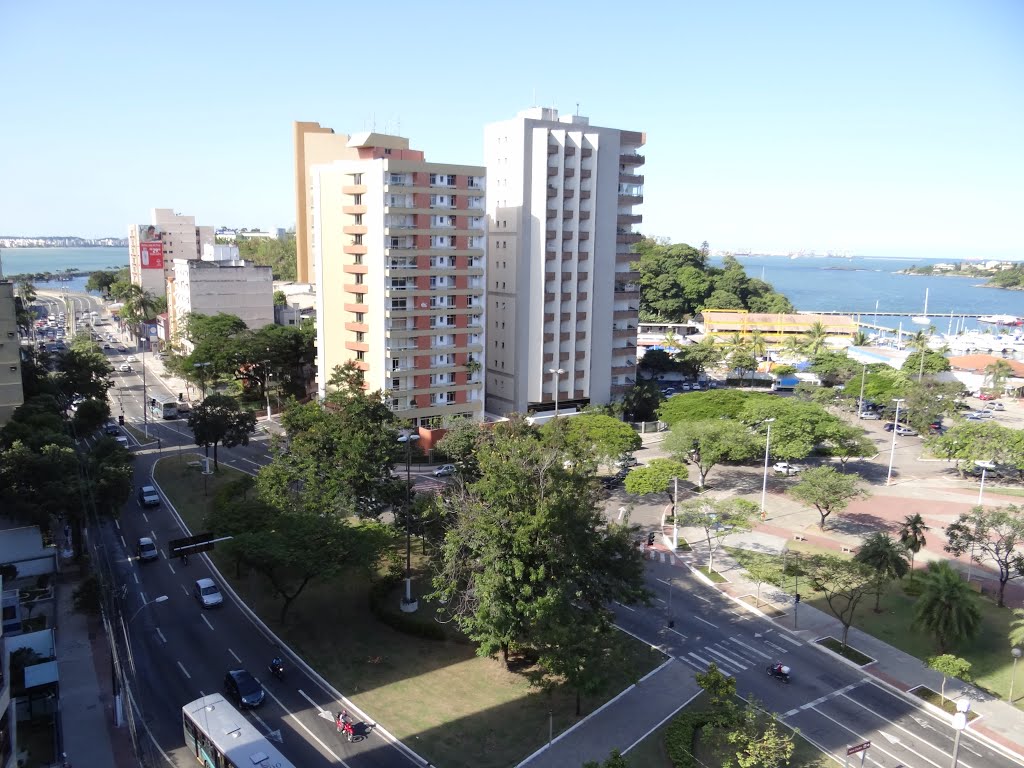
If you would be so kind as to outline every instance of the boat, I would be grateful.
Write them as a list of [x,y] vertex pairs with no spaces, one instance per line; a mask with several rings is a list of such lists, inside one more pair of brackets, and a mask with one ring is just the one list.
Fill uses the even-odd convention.
[[915,316],[911,318],[913,323],[923,325],[929,325],[931,321],[928,315],[928,301],[929,293],[926,287],[926,291],[923,314],[919,316]]
[[1024,325],[1024,319],[1009,315],[985,315],[978,318],[978,323],[1012,326],[1019,326]]

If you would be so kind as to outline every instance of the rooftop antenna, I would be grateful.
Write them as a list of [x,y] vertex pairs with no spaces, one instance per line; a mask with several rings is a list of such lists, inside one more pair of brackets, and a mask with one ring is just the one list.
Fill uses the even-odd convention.
[[576,102],[576,115],[578,118],[579,114],[579,102]]
[[372,131],[376,133],[376,122],[375,111],[372,115]]

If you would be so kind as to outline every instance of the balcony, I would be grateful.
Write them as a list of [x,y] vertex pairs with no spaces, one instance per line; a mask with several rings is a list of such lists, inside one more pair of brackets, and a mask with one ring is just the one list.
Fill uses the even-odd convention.
[[368,293],[368,286],[364,284],[343,284],[343,291],[347,293],[358,294],[362,295]]
[[613,320],[618,321],[627,321],[631,320],[636,321],[638,317],[638,312],[635,310],[628,309],[626,310],[613,310]]
[[564,282],[570,282],[573,278],[573,272],[561,272],[561,280]]
[[588,158],[592,156],[593,152],[592,148],[586,147],[581,148],[581,158]]
[[578,251],[578,261],[585,261],[589,259],[589,251]]
[[547,250],[545,253],[545,260],[549,261],[556,259],[557,255],[556,251]]
[[555,294],[551,292],[545,292],[544,299],[545,303],[554,302],[556,298]]
[[644,237],[638,233],[621,233],[617,234],[616,241],[619,244],[634,244],[640,242]]
[[551,177],[557,176],[559,170],[557,166],[548,166],[548,176]]
[[562,215],[563,220],[572,219],[574,215],[574,211],[571,209],[563,209],[563,217]]
[[365,255],[367,252],[367,245],[345,245],[343,248],[343,252],[348,255]]
[[548,143],[548,155],[554,155],[558,153],[559,149],[559,144],[552,144]]
[[557,209],[549,208],[547,210],[547,218],[550,219],[556,218],[557,214]]
[[566,146],[564,153],[566,157],[570,157],[575,156],[576,152],[576,148],[572,146]]
[[[544,323],[553,322],[554,318],[554,312],[544,313]],[[568,314],[567,312],[563,314]]]
[[589,200],[591,196],[591,191],[587,189],[580,189],[580,200]]
[[577,277],[578,281],[582,283],[582,282],[586,281],[589,277],[589,272],[577,272]]
[[550,198],[556,196],[557,192],[557,188],[555,186],[549,185],[547,191],[547,197]]
[[[563,192],[564,199],[568,200],[574,198],[575,192],[573,189],[565,189]],[[587,199],[581,196],[581,199]]]
[[643,184],[645,179],[643,175],[636,174],[620,173],[619,180],[620,183],[637,184]]
[[637,166],[645,164],[645,158],[642,154],[636,153],[622,153],[619,159],[620,165],[631,166]]
[[639,205],[643,203],[643,195],[626,195],[620,194],[618,197],[618,204],[621,206],[630,205],[628,206]]
[[363,225],[345,225],[343,228],[343,233],[350,235],[362,235],[367,234],[368,230],[367,226]]
[[550,333],[544,333],[543,337],[543,341],[546,343],[554,341],[554,334],[549,332]]
[[565,169],[564,176],[567,179],[575,177],[575,169],[571,167],[566,167]]
[[593,172],[589,169],[581,169],[580,178],[585,180],[591,178]]
[[545,273],[545,282],[551,282],[555,281],[556,273],[552,272],[549,272]]
[[590,211],[586,210],[581,210],[579,213],[579,217],[580,221],[586,221],[590,219],[591,215]]
[[562,230],[562,240],[571,240],[575,234],[573,230]]
[[356,184],[352,185],[342,185],[342,194],[348,195],[367,194],[367,186],[363,184]]
[[631,214],[619,214],[617,217],[617,227],[622,228],[635,224],[642,223],[643,218],[642,215],[630,213]]
[[546,240],[552,240],[556,239],[557,235],[556,231],[552,229],[548,229],[546,232]]
[[587,231],[581,231],[578,238],[580,242],[584,242],[589,241],[590,237],[590,233]]

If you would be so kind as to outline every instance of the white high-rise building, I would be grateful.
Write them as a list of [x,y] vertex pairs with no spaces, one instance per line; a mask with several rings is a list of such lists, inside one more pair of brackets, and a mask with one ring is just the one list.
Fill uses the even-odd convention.
[[495,414],[553,410],[557,401],[558,408],[609,403],[635,381],[639,275],[631,270],[632,246],[642,237],[631,229],[643,219],[633,209],[643,201],[643,176],[637,174],[645,159],[639,152],[646,139],[643,133],[589,125],[588,118],[577,115],[561,116],[551,108],[534,108],[485,128],[485,158],[488,180],[488,222],[486,412]]

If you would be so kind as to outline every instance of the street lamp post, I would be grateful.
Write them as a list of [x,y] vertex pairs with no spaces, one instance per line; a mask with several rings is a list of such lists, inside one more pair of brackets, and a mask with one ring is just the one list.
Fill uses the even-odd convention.
[[548,373],[552,374],[554,383],[554,417],[558,418],[558,408],[559,392],[560,376],[567,372],[561,368],[548,368]]
[[265,373],[264,386],[266,398],[267,418],[269,423],[272,417],[272,414],[270,401],[269,384],[270,373],[269,368],[271,361],[269,360],[262,361],[265,366]]
[[[161,595],[150,601],[145,601],[131,616],[127,621],[123,621],[123,614],[119,615],[122,623],[121,627],[125,641],[130,663],[134,671],[134,664],[132,660],[131,646],[128,632],[128,628],[136,617],[146,608],[151,605],[164,602],[169,599],[167,595]],[[112,645],[112,677],[115,712],[115,724],[119,726],[122,722],[123,712],[122,692],[120,682],[120,678],[117,672],[117,665],[114,660],[115,653]]]
[[957,768],[958,760],[958,755],[961,735],[967,724],[967,715],[970,709],[970,701],[961,699],[956,702],[957,712],[953,717],[952,724],[956,732],[954,742],[951,767]]
[[1011,654],[1013,657],[1013,663],[1011,675],[1011,679],[1008,698],[1007,700],[1011,705],[1013,702],[1013,690],[1015,679],[1017,661],[1024,655],[1024,651],[1019,647],[1012,647]]
[[200,370],[199,371],[202,393],[202,397],[205,401],[206,394],[205,393],[205,375],[206,369],[213,363],[209,362],[203,362],[201,363],[195,363],[193,367]]
[[398,438],[399,442],[405,442],[407,449],[407,475],[405,515],[406,519],[406,563],[405,592],[400,605],[402,611],[408,613],[415,612],[418,608],[418,601],[412,597],[411,577],[411,451],[412,443],[419,439],[419,435],[410,429]]
[[766,442],[761,500],[760,516],[762,521],[766,520],[766,493],[768,469],[771,428],[771,423],[775,421],[774,417],[766,420],[768,427],[766,437]]
[[893,425],[893,432],[890,456],[886,484],[887,486],[891,484],[891,479],[896,443],[897,431],[899,424],[899,414],[900,404],[905,400],[901,398],[893,398],[896,403],[896,408]]
[[167,595],[161,595],[148,602],[144,602],[133,614],[127,623],[130,624],[142,610],[151,605],[164,602],[169,599]]
[[866,364],[864,364],[862,368],[862,378],[858,406],[858,418],[864,412],[863,409],[864,395],[866,379]]
[[[975,465],[983,470],[979,488],[979,493],[977,505],[981,508],[983,501],[983,494],[986,475],[987,470],[996,468],[994,462],[990,461],[976,460]],[[972,536],[972,541],[968,567],[967,580],[969,583],[972,577],[975,547],[974,536]]]

